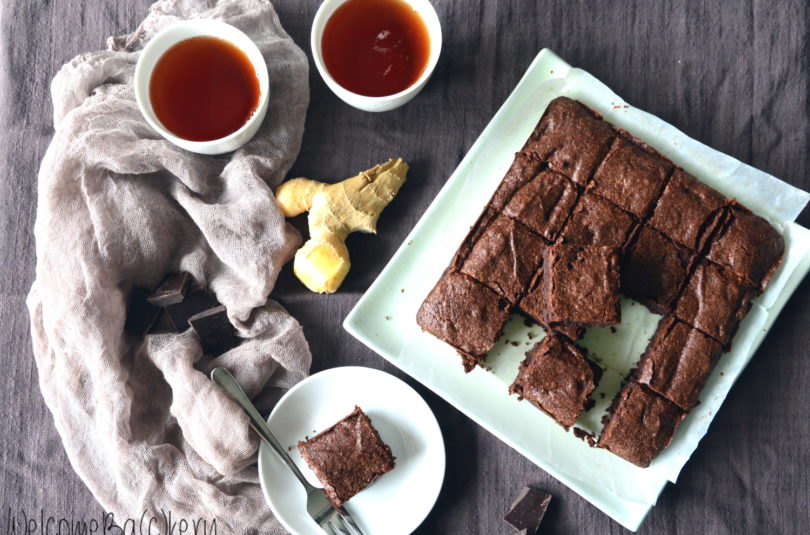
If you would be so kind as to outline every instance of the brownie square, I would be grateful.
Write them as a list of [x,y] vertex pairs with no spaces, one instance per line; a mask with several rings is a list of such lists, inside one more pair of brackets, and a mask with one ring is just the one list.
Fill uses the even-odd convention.
[[506,215],[520,221],[533,231],[550,242],[555,239],[575,205],[578,195],[576,187],[567,179],[561,175],[550,171],[542,171],[533,179],[518,190],[503,210]]
[[673,164],[655,152],[633,142],[622,136],[617,136],[614,140],[609,152],[596,171],[588,189],[639,218],[643,218],[647,216],[662,190],[673,168]]
[[738,278],[731,272],[703,258],[694,269],[676,305],[675,314],[677,318],[700,330],[724,345],[728,344],[735,333],[740,323],[750,308],[752,299],[755,295],[754,288]]
[[765,287],[782,260],[785,245],[782,235],[764,219],[754,214],[740,204],[735,203],[730,206],[728,219],[712,240],[707,256],[712,261],[729,268],[742,278],[761,290]]
[[468,255],[461,265],[461,271],[481,282],[514,304],[525,291],[532,277],[542,262],[542,254],[546,247],[546,243],[522,224],[506,216],[500,215],[489,221],[472,246]]
[[592,194],[586,194],[581,197],[557,241],[564,243],[587,245],[610,246],[618,248],[624,247],[634,226],[634,221],[633,217],[608,201]]
[[685,412],[697,405],[699,395],[718,359],[722,352],[722,347],[718,342],[670,315],[660,321],[654,336],[641,358],[633,377],[635,381],[646,386],[660,395],[675,403]]
[[340,508],[348,500],[384,474],[395,468],[395,461],[390,448],[382,440],[370,420],[360,407],[356,406],[353,412],[329,428],[310,439],[298,442],[298,448],[303,458],[321,482],[328,497],[335,507]]
[[671,310],[688,275],[688,271],[695,257],[696,253],[671,241],[665,236],[651,227],[643,225],[638,233],[634,242],[622,260],[621,267],[621,288],[624,293],[648,307],[654,313],[663,314]]
[[589,403],[591,394],[595,390],[603,370],[587,359],[584,351],[562,337],[554,334],[549,334],[530,350],[520,365],[517,377],[509,388],[509,393],[518,394],[520,400],[524,398],[551,417],[566,429],[573,425]]
[[615,135],[615,131],[592,111],[576,101],[565,97],[559,97],[550,102],[544,114],[530,137],[524,146],[523,151],[530,154],[534,154],[543,161],[547,162],[550,169],[562,174],[578,184],[584,186],[606,154]]
[[542,291],[542,269],[540,269],[535,276],[526,295],[521,300],[518,305],[521,312],[543,327],[547,333],[554,333],[563,335],[573,341],[582,338],[585,332],[585,328],[582,324],[566,323],[567,322],[549,324],[545,318],[545,303]]
[[541,289],[545,305],[544,318],[550,324],[565,322],[592,325],[607,325],[620,323],[619,294],[619,258],[614,248],[603,246],[581,246],[558,244],[550,247],[545,251]]
[[490,205],[497,210],[503,209],[512,197],[516,191],[532,180],[540,171],[544,163],[535,156],[521,152],[516,153],[512,164],[499,185],[490,201]]
[[628,383],[619,393],[610,412],[610,418],[603,430],[598,443],[598,447],[604,448],[638,466],[647,467],[660,452],[671,443],[677,428],[686,414],[677,405],[652,392],[645,387],[635,383]]
[[676,242],[695,251],[700,251],[705,240],[716,226],[723,208],[729,200],[678,167],[673,173],[655,207],[649,224]]
[[445,273],[423,302],[417,314],[417,324],[424,330],[456,348],[461,355],[465,371],[469,372],[492,347],[502,332],[503,327],[509,318],[509,304],[492,290],[468,276],[457,272],[451,271]]

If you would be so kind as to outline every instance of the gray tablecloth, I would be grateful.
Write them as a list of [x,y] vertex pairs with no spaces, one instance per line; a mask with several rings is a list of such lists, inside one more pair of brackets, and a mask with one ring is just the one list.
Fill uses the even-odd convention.
[[[286,269],[274,294],[303,324],[313,351],[313,371],[351,363],[378,368],[404,376],[341,330],[342,319],[392,255],[541,48],[550,47],[568,61],[593,73],[632,104],[658,115],[699,140],[800,187],[810,189],[808,150],[810,146],[810,6],[802,0],[779,2],[615,2],[435,0],[446,42],[434,76],[419,98],[398,111],[372,115],[349,108],[331,94],[312,68],[312,98],[302,152],[292,173],[317,178],[345,176],[392,156],[403,155],[412,166],[407,185],[381,218],[378,237],[350,236],[348,246],[357,261],[339,294],[326,297],[309,294]],[[144,17],[149,1],[35,2],[31,0],[5,0],[0,3],[0,295],[0,363],[5,377],[0,397],[0,530],[16,519],[18,531],[26,518],[101,521],[102,511],[70,467],[38,389],[24,301],[33,278],[34,258],[32,231],[36,202],[36,171],[52,132],[49,82],[60,65],[81,52],[103,48],[107,36],[129,32]],[[733,390],[677,484],[669,486],[642,528],[641,533],[795,533],[810,523],[810,422],[806,416],[810,400],[810,280],[804,281]],[[543,527],[549,533],[622,533],[624,529],[420,385],[405,377],[430,403],[445,434],[448,461],[444,489],[419,533],[511,533],[500,517],[521,485],[531,484],[555,494]],[[306,51],[317,0],[275,0],[276,9],[290,34]],[[808,210],[798,220],[810,226]]]

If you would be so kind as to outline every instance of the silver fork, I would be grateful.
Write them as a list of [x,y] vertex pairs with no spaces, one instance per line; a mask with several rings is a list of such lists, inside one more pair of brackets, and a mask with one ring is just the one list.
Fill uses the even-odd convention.
[[228,370],[219,366],[211,372],[211,379],[223,389],[225,393],[243,409],[249,417],[251,426],[257,433],[275,452],[293,473],[306,490],[307,496],[307,511],[320,528],[330,535],[364,535],[356,523],[345,509],[334,507],[327,497],[324,491],[310,485],[268,426],[255,407]]

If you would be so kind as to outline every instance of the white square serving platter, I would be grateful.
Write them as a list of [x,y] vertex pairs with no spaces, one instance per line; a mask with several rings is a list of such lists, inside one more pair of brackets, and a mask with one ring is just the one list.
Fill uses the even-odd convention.
[[[627,528],[636,531],[668,481],[676,480],[735,381],[756,350],[786,302],[810,268],[810,231],[794,223],[810,195],[685,136],[673,126],[629,105],[593,76],[569,65],[546,48],[540,52],[505,103],[490,122],[396,254],[343,322],[346,330],[377,353],[436,392],[455,407]],[[647,469],[639,468],[603,450],[592,448],[525,401],[520,401],[506,392],[526,351],[543,336],[543,330],[514,316],[486,360],[487,370],[480,367],[465,375],[455,350],[417,327],[416,312],[503,177],[512,160],[552,99],[564,95],[581,101],[601,113],[610,122],[641,138],[704,182],[770,220],[782,232],[786,243],[786,258],[764,294],[758,298],[733,341],[733,349],[721,359],[703,391],[700,404],[686,417],[673,442]],[[582,343],[601,360],[607,371],[599,387],[607,394],[577,422],[580,427],[598,434],[602,415],[622,379],[643,350],[658,318],[627,298],[622,303],[622,323],[616,331],[590,330]]]

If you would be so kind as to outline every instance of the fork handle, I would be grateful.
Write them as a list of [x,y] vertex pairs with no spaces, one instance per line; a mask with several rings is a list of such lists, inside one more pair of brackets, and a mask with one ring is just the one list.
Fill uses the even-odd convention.
[[305,478],[279,441],[272,432],[253,404],[228,370],[222,367],[217,367],[211,373],[211,379],[223,389],[225,393],[243,409],[249,418],[251,427],[276,453],[308,491],[313,488]]

